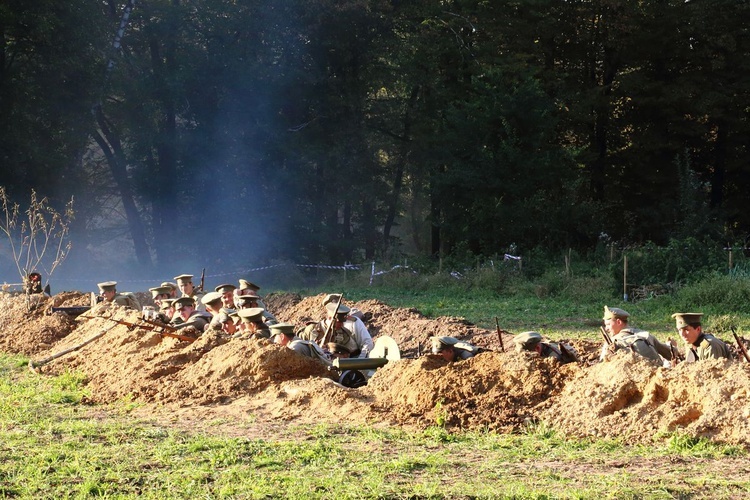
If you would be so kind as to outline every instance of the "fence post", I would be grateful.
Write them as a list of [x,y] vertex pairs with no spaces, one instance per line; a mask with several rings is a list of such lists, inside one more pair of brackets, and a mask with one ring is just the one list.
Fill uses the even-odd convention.
[[624,302],[628,302],[627,283],[628,262],[627,255],[624,255],[623,278],[623,298]]

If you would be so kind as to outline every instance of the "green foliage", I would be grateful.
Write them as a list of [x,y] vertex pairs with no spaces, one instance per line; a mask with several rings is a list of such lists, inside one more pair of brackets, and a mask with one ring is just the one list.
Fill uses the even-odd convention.
[[[98,254],[117,234],[127,234],[145,261],[153,252],[165,266],[178,252],[184,261],[212,259],[228,269],[271,260],[338,263],[394,255],[399,246],[422,256],[444,254],[444,266],[462,273],[475,266],[476,255],[488,257],[516,243],[528,255],[535,246],[553,252],[594,247],[604,232],[615,242],[652,241],[674,247],[666,266],[633,263],[635,283],[682,282],[714,261],[700,262],[690,238],[743,241],[750,230],[745,200],[748,81],[747,2],[509,2],[389,2],[352,0],[330,3],[195,1],[189,5],[161,0],[137,4],[125,29],[121,53],[110,49],[118,15],[109,3],[71,0],[66,10],[50,0],[6,2],[0,14],[4,39],[0,85],[0,184],[13,187],[12,197],[31,188],[48,194],[56,207],[80,189],[81,214],[71,236]],[[536,277],[546,273],[530,258],[526,272]],[[100,102],[103,119],[96,124],[90,110]],[[216,220],[210,237],[201,237],[208,219]],[[597,265],[602,266],[607,254],[597,247]],[[684,26],[690,26],[690,43],[686,43]],[[131,261],[130,255],[107,260]],[[90,266],[89,254],[78,260]]]
[[[674,298],[675,307],[685,312],[689,309],[708,312],[729,311],[736,313],[750,313],[750,279],[740,278],[714,273],[706,276],[701,280],[696,282],[689,286],[684,286],[677,291]],[[728,326],[730,322],[728,319],[719,322]]]
[[[703,279],[706,275],[726,267],[727,257],[722,244],[708,239],[701,240],[692,237],[682,240],[670,240],[667,246],[659,246],[650,241],[642,247],[622,252],[628,257],[628,282],[642,285],[693,282]],[[613,267],[613,275],[621,281],[623,273],[622,261]]]

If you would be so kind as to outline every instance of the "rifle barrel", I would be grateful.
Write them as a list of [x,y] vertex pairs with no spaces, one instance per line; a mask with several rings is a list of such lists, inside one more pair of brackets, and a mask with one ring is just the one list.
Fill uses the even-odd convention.
[[500,329],[498,317],[495,317],[497,332],[502,353],[503,352],[505,351],[503,338],[502,337],[501,329]]

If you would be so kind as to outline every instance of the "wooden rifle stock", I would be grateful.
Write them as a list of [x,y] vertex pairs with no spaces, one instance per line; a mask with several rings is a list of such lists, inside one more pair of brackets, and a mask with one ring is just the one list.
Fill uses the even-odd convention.
[[745,360],[749,363],[750,363],[750,355],[747,350],[742,340],[738,335],[735,330],[733,326],[732,328],[732,332],[739,349],[743,356]]
[[504,343],[502,336],[501,329],[500,329],[498,317],[495,317],[497,333],[498,335],[500,347],[502,352],[505,352]]
[[607,345],[612,345],[612,340],[606,330],[604,326],[600,326],[600,330],[603,337]]
[[339,298],[333,315],[323,337],[321,346],[325,347],[331,340],[334,326],[336,322],[336,318],[340,307],[343,300],[343,292]]

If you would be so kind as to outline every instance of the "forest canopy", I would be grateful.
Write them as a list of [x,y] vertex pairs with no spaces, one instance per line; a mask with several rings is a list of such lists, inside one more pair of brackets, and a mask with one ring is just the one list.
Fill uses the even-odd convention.
[[750,176],[747,149],[750,80],[749,34],[750,2],[731,0],[667,0],[655,2],[599,0],[388,1],[384,0],[296,1],[177,0],[70,2],[7,0],[0,7],[0,185],[21,201],[33,189],[61,207],[74,196],[77,210],[70,237],[85,259],[97,259],[97,249],[116,241],[144,271],[177,259],[230,264],[286,259],[298,262],[340,262],[411,255],[434,256],[460,251],[487,256],[513,249],[587,249],[602,241],[663,244],[692,237],[743,243],[750,228],[750,213],[745,207]]

